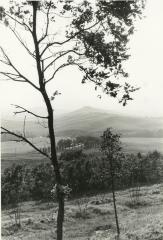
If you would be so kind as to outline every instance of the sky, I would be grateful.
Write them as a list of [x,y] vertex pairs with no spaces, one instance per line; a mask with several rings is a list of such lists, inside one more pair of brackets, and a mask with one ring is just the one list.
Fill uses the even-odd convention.
[[[126,65],[129,75],[128,82],[141,88],[133,95],[134,100],[129,102],[127,106],[123,107],[117,100],[103,94],[101,99],[97,98],[98,93],[94,89],[94,85],[90,83],[85,84],[81,84],[82,77],[78,70],[74,68],[67,68],[58,74],[56,79],[49,86],[49,91],[53,92],[57,90],[62,93],[53,102],[53,108],[62,111],[71,111],[86,106],[94,107],[122,113],[123,114],[158,117],[163,115],[163,111],[161,106],[163,102],[163,63],[162,59],[163,53],[163,27],[161,27],[161,23],[163,23],[163,0],[147,0],[147,4],[145,13],[146,17],[137,24],[137,30],[132,37],[130,44],[130,50],[131,56]],[[0,81],[0,107],[2,116],[11,115],[12,109],[11,104],[17,104],[27,108],[35,108],[40,109],[43,103],[42,98],[26,84]],[[3,46],[13,58],[16,63],[21,69],[34,78],[35,78],[34,65],[15,39],[15,37],[8,30],[8,29],[0,24],[0,46]]]

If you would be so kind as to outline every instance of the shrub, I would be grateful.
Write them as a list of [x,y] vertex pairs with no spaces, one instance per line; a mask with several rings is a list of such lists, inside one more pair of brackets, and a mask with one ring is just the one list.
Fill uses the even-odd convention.
[[48,163],[46,164],[41,164],[33,168],[31,172],[31,177],[32,179],[30,188],[31,196],[33,200],[50,200],[51,198],[51,191],[53,187],[55,184],[54,172],[52,166]]
[[23,201],[27,199],[29,199],[30,194],[29,192],[29,188],[27,183],[29,182],[29,173],[26,168],[25,165],[12,165],[12,167],[6,169],[2,177],[2,205],[5,205],[12,204],[13,207],[17,205],[18,203]]

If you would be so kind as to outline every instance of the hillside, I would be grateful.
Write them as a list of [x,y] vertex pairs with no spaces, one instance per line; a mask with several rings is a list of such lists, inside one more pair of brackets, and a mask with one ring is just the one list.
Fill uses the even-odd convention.
[[75,111],[65,115],[57,119],[55,124],[57,135],[66,135],[70,136],[81,135],[86,135],[90,134],[93,135],[97,135],[101,133],[105,128],[111,127],[122,133],[126,137],[163,137],[163,118],[151,118],[135,117],[123,115],[99,109],[88,107],[83,108]]
[[[111,127],[115,129],[119,132],[122,133],[123,137],[163,137],[163,118],[158,118],[138,117],[123,115],[116,113],[90,107],[85,107],[63,115],[59,117],[57,115],[55,122],[55,126],[56,136],[60,136],[64,137],[66,136],[73,137],[81,135],[99,135],[105,128]],[[27,121],[26,131],[30,137],[33,136],[47,136],[47,129],[43,127],[36,121]],[[2,121],[2,125],[6,126],[7,128],[12,129],[19,131],[23,128],[23,123],[20,121],[10,120]],[[1,139],[4,140],[8,138],[4,137]]]
[[[117,207],[121,232],[120,240],[162,240],[163,232],[162,203],[163,199],[163,184],[141,188],[141,196],[138,205],[132,205],[131,190],[121,191],[117,192],[116,196],[117,200]],[[113,240],[118,239],[115,237],[116,231],[114,213],[113,208],[112,197],[110,193],[102,194],[90,197],[80,198],[65,202],[65,208],[64,235],[64,240]],[[22,203],[21,222],[21,228],[19,229],[14,228],[13,221],[13,213],[12,209],[8,210],[2,210],[2,238],[5,240],[17,239],[30,240],[36,240],[55,239],[56,221],[56,215],[57,207],[55,203],[26,202]]]

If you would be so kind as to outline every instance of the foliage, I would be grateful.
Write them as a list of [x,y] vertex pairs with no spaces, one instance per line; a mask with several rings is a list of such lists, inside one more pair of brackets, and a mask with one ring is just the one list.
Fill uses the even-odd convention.
[[53,187],[55,184],[55,180],[53,172],[53,169],[51,165],[47,163],[48,164],[41,164],[32,169],[31,174],[32,179],[30,189],[30,191],[32,199],[37,200],[47,200],[51,198],[51,191]]
[[118,217],[116,204],[115,189],[116,188],[115,183],[115,179],[117,172],[117,166],[118,168],[117,159],[121,158],[119,156],[120,152],[121,154],[121,149],[120,136],[117,134],[113,133],[113,132],[110,128],[108,129],[107,129],[103,132],[102,139],[101,147],[102,151],[107,159],[108,159],[110,176],[111,178],[111,186],[113,201],[115,217],[117,230],[117,234],[119,237],[120,233],[119,222]]
[[100,145],[100,139],[98,137],[88,136],[79,136],[77,137],[76,138],[76,143],[78,144],[82,144],[80,143],[84,144],[84,147],[87,148],[97,147],[96,148]]
[[98,1],[94,7],[89,1],[83,1],[78,7],[69,5],[68,11],[71,11],[74,18],[72,22],[71,29],[68,33],[68,36],[72,37],[76,33],[78,40],[74,48],[75,51],[84,52],[86,57],[88,58],[91,64],[88,66],[84,65],[79,68],[85,73],[82,82],[91,81],[95,83],[95,89],[101,86],[104,92],[112,97],[116,98],[122,88],[123,88],[123,93],[120,102],[126,105],[127,101],[132,99],[129,94],[138,89],[133,87],[126,82],[123,86],[113,80],[112,76],[117,79],[119,75],[125,78],[129,76],[128,75],[123,68],[122,63],[129,58],[129,54],[127,52],[127,45],[130,36],[134,30],[134,21],[136,17],[141,15],[144,5],[144,1],[139,1],[135,2],[129,1]]
[[[111,178],[108,166],[108,160],[100,154],[86,154],[81,150],[70,150],[62,153],[59,160],[64,183],[64,185],[68,185],[72,189],[71,196],[76,196],[91,193],[96,193],[104,191],[111,191]],[[13,205],[18,201],[16,192],[19,192],[19,201],[36,200],[42,200],[47,201],[52,200],[51,191],[54,187],[56,183],[53,174],[52,165],[43,163],[37,166],[33,166],[29,169],[27,166],[15,165],[5,170],[2,176],[2,205],[7,205],[11,204]],[[163,178],[162,172],[163,174],[162,156],[157,151],[144,155],[140,154],[136,155],[130,154],[121,154],[119,161],[113,162],[117,164],[116,170],[115,187],[117,189],[132,188],[134,193],[141,185],[160,183]]]
[[27,168],[25,168],[25,165],[14,165],[10,168],[7,168],[2,176],[2,204],[6,204],[6,205],[10,204],[14,207],[18,205],[17,204],[25,200],[26,200],[28,193],[28,189],[29,173]]
[[81,150],[71,150],[73,151],[68,151],[64,153],[61,154],[60,159],[62,162],[62,174],[65,184],[68,184],[72,190],[73,193],[76,194],[80,192],[82,193],[87,190],[87,185],[89,188],[89,178],[91,170],[91,165],[89,161],[89,160],[85,154],[83,154]]
[[57,144],[57,148],[60,150],[67,149],[65,148],[70,148],[72,146],[73,142],[74,141],[69,138],[66,139],[60,139]]
[[2,177],[2,191],[1,189],[2,197],[2,205],[10,205],[13,209],[13,210],[10,214],[11,219],[14,219],[14,224],[16,228],[22,227],[21,226],[21,203],[27,199],[28,199],[29,191],[29,184],[28,186],[29,180],[29,173],[28,169],[25,168],[25,165],[14,165],[10,168],[6,169]]
[[[128,47],[128,42],[134,31],[134,24],[137,18],[142,16],[143,9],[145,5],[145,0],[131,1],[92,1],[84,0],[77,3],[77,1],[65,1],[60,0],[56,1],[46,1],[35,3],[32,1],[21,1],[19,4],[16,0],[11,2],[8,10],[0,7],[0,20],[14,32],[16,23],[20,29],[32,34],[33,29],[33,18],[32,5],[38,12],[39,18],[45,19],[45,25],[37,21],[38,46],[40,50],[40,60],[44,62],[45,66],[41,73],[45,75],[45,82],[51,81],[55,76],[57,72],[68,66],[73,66],[78,67],[83,74],[82,83],[89,81],[95,83],[95,90],[100,87],[107,94],[116,99],[120,95],[119,101],[126,105],[127,101],[133,98],[129,95],[138,89],[125,82],[125,80],[128,76],[123,66],[123,62],[129,58]],[[61,16],[66,19],[69,19],[63,29],[62,42],[57,32],[50,34],[50,29],[56,29]],[[24,42],[16,31],[15,35],[31,56],[35,57],[35,53]],[[50,74],[54,63],[57,63],[57,70]],[[124,79],[124,83],[120,84],[117,80],[120,75]],[[51,100],[55,100],[56,92],[51,96]],[[58,65],[58,60],[62,60],[62,64]],[[53,55],[47,53],[48,48]],[[54,45],[56,48],[55,55],[54,52]],[[60,45],[63,48],[59,50]]]
[[84,157],[84,154],[82,150],[80,149],[78,150],[67,150],[61,153],[60,158],[59,157],[60,161],[68,161],[66,162],[70,161],[69,162],[73,160],[75,160],[82,157],[83,155]]

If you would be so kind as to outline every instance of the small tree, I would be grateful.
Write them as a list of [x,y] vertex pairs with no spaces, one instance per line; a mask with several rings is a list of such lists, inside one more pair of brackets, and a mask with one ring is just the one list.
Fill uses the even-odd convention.
[[55,184],[55,180],[52,167],[51,164],[47,163],[45,164],[41,164],[35,167],[31,170],[31,184],[30,188],[32,199],[36,200],[49,201],[51,198],[51,191],[53,187]]
[[115,218],[116,220],[117,234],[119,237],[120,233],[119,222],[118,217],[116,203],[115,190],[115,186],[116,168],[118,167],[119,155],[121,152],[121,144],[119,138],[120,140],[120,135],[113,133],[114,132],[110,129],[112,128],[109,128],[103,132],[102,139],[101,147],[102,151],[108,160],[111,179],[113,201],[114,207]]
[[64,150],[70,148],[72,146],[73,140],[72,140],[69,138],[65,139],[60,139],[57,144],[57,148],[60,150]]
[[9,205],[13,208],[12,213],[14,213],[14,218],[16,228],[17,227],[21,227],[21,205],[22,201],[26,199],[26,197],[29,197],[29,191],[27,182],[29,181],[29,176],[24,165],[14,165],[10,168],[7,168],[4,172],[3,176],[2,177],[2,205],[6,206]]

